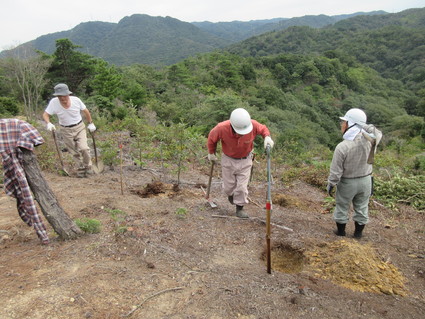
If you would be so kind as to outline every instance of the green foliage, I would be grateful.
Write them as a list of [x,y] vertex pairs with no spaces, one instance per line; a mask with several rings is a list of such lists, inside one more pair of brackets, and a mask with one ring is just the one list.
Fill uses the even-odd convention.
[[[350,63],[356,60],[369,67],[373,68],[387,78],[400,79],[414,89],[421,89],[425,80],[423,67],[425,35],[423,21],[425,14],[425,8],[409,10],[394,14],[368,16],[364,15],[340,21],[331,26],[320,29],[315,29],[304,26],[289,28],[283,31],[266,33],[231,46],[228,51],[246,56],[260,57],[266,55],[275,55],[284,52],[296,54],[314,54],[331,56],[330,51],[334,57],[349,57]],[[359,72],[351,74],[350,85],[353,90],[358,85],[364,83],[360,81],[362,76]]]
[[86,233],[92,233],[90,234],[100,233],[101,229],[101,222],[95,219],[83,218],[79,219],[76,219],[75,222],[78,227],[83,231]]
[[94,74],[95,74],[90,84],[95,94],[105,97],[111,100],[118,97],[121,90],[122,84],[122,76],[118,72],[115,66],[110,66],[104,61],[100,59],[95,60]]
[[389,123],[389,127],[391,131],[392,131],[399,136],[405,138],[410,138],[418,135],[425,126],[424,118],[417,116],[410,116],[406,114],[405,115],[401,115],[393,118]]
[[395,208],[397,204],[404,204],[409,205],[420,211],[425,212],[425,175],[404,175],[396,174],[385,178],[384,176],[376,177],[375,180],[374,194],[378,200],[382,201],[387,205]]
[[80,94],[84,91],[83,86],[84,82],[95,74],[96,70],[96,62],[97,60],[90,55],[76,51],[80,46],[74,44],[68,39],[60,39],[56,41],[56,50],[53,55],[53,61],[49,71],[48,76],[52,84],[55,85],[58,83],[66,83],[70,89],[75,93]]
[[111,166],[115,165],[119,163],[119,146],[117,140],[112,136],[114,135],[110,136],[105,140],[101,140],[97,141],[97,145],[101,150],[101,154],[102,160],[105,165]]
[[116,221],[120,222],[124,221],[126,216],[127,216],[127,213],[119,209],[105,209],[110,215],[113,220]]
[[116,234],[121,234],[127,232],[128,228],[127,229],[126,221],[127,213],[119,209],[105,209],[110,215],[111,219],[114,221],[114,229]]
[[50,144],[50,139],[43,144],[35,148],[35,153],[37,157],[37,161],[39,165],[42,170],[53,171],[57,170],[56,169],[57,163],[58,162],[57,157],[57,153],[54,148],[52,140]]
[[178,208],[175,213],[176,217],[180,219],[185,219],[187,215],[187,213],[188,213],[186,208]]
[[101,95],[94,95],[86,99],[85,104],[89,107],[91,112],[94,117],[105,117],[109,119],[112,119],[114,114],[115,108],[116,107],[115,103],[111,101],[108,97],[105,97]]
[[9,117],[13,116],[18,115],[19,111],[19,107],[18,103],[15,98],[5,97],[1,97],[0,95],[0,116],[5,117]]

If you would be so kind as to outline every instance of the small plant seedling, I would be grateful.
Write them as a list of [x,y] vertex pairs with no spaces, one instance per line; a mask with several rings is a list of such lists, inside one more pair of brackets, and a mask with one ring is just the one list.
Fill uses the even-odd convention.
[[80,229],[86,233],[90,233],[94,234],[95,233],[99,233],[101,229],[101,222],[95,219],[83,218],[79,219],[76,219],[75,222]]
[[178,218],[182,219],[186,218],[187,214],[187,209],[183,208],[178,208],[175,213]]

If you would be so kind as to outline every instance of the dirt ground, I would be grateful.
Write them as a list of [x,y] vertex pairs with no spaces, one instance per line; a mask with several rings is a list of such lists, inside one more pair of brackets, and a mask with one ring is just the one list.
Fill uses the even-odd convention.
[[[202,189],[208,181],[208,167],[185,173],[178,188],[153,167],[149,170],[127,165],[122,171],[106,169],[102,174],[83,179],[61,176],[55,173],[42,172],[65,211],[73,218],[87,218],[99,220],[102,226],[100,233],[85,235],[76,240],[62,241],[54,236],[52,228],[44,218],[51,240],[51,245],[41,246],[33,229],[21,221],[16,211],[15,200],[2,193],[0,197],[0,319],[97,318],[300,318],[425,318],[425,216],[406,207],[391,211],[371,202],[370,223],[366,226],[364,237],[359,241],[352,238],[353,222],[347,226],[349,236],[342,238],[332,234],[335,226],[328,211],[323,206],[326,192],[300,182],[284,186],[276,176],[272,189],[274,198],[287,198],[274,202],[272,213],[272,272],[268,275],[265,258],[266,250],[265,210],[266,184],[258,173],[250,185],[250,204],[245,207],[251,219],[243,220],[234,217],[234,208],[222,193],[218,173],[213,180],[211,196],[218,207],[213,209],[206,201]],[[162,182],[148,189],[156,181]]]

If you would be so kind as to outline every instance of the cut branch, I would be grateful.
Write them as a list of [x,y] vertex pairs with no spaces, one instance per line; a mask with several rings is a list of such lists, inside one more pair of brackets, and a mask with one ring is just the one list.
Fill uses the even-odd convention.
[[169,292],[172,291],[182,290],[184,287],[176,287],[174,288],[170,288],[162,290],[147,297],[139,304],[132,309],[131,311],[124,315],[122,316],[124,317],[128,317],[130,316],[146,302],[151,299],[163,293]]
[[[216,218],[225,218],[238,220],[243,221],[256,221],[261,223],[262,224],[266,224],[266,221],[256,217],[244,218],[240,218],[235,216],[217,215],[211,215],[211,217]],[[277,228],[288,231],[293,232],[293,229],[273,223],[271,223],[269,224]]]

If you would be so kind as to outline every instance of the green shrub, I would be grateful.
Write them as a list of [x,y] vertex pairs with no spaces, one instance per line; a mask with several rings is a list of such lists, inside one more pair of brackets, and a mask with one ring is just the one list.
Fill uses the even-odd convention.
[[80,229],[86,233],[90,233],[94,234],[95,233],[99,233],[101,229],[101,222],[97,220],[93,219],[86,218],[82,218],[80,219],[76,219],[75,222]]
[[393,207],[397,204],[404,204],[409,205],[420,211],[425,211],[425,175],[419,175],[403,176],[399,174],[395,174],[395,175],[386,179],[375,178],[374,193],[377,199],[383,202],[387,205]]
[[37,161],[41,169],[41,170],[54,171],[55,171],[57,163],[59,162],[57,158],[57,153],[51,145],[47,143],[45,143],[35,148],[35,153],[37,157]]
[[7,116],[13,116],[18,115],[19,111],[18,103],[17,102],[14,98],[6,97],[0,97],[0,115]]

